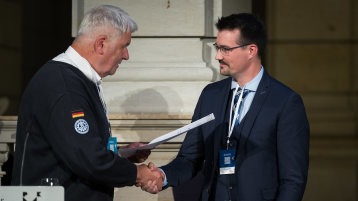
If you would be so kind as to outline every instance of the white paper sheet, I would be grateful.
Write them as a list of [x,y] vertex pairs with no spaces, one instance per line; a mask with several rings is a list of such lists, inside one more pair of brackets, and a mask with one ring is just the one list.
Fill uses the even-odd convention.
[[141,147],[131,148],[125,148],[119,149],[119,152],[121,156],[126,158],[130,156],[135,154],[137,150],[150,149],[152,149],[159,145],[180,135],[188,131],[204,124],[215,119],[215,117],[213,113],[210,114],[200,119],[180,128],[171,132],[154,139],[149,143],[146,145]]

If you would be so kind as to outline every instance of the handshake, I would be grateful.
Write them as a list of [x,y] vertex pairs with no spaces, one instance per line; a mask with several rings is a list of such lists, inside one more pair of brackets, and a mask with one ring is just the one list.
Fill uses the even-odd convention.
[[[143,164],[137,166],[137,173],[136,186],[141,188],[144,191],[146,191],[150,193],[155,194],[162,190],[162,188],[165,177],[164,173],[154,165],[155,164],[151,162],[147,165]],[[151,152],[150,150],[137,150],[136,154],[128,158],[131,162],[136,163],[141,163],[145,161],[147,159]],[[146,144],[135,142],[124,147],[127,148],[133,148],[143,146]]]
[[141,187],[142,190],[150,193],[155,194],[162,190],[162,188],[165,177],[164,173],[159,169],[151,162],[147,165],[143,165],[145,164],[139,165],[137,167],[137,174],[136,185],[137,187]]

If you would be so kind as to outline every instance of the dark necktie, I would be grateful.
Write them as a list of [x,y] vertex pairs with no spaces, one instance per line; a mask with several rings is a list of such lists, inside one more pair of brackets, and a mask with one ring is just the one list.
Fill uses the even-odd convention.
[[[239,88],[235,96],[234,101],[234,105],[232,109],[232,118],[234,118],[235,112],[237,108],[238,107],[239,107],[238,110],[238,115],[235,121],[235,126],[233,127],[236,127],[239,123],[240,113],[242,109],[243,105],[242,103],[244,99],[250,91],[250,90],[245,89],[243,93],[241,103],[238,103],[239,98],[242,92],[242,88]],[[234,120],[235,119],[231,120],[234,121]]]

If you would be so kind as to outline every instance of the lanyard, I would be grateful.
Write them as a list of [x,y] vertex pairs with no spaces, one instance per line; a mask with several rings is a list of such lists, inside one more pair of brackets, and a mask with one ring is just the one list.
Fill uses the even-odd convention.
[[106,116],[109,128],[109,132],[110,136],[112,136],[110,122],[109,123],[107,108],[104,100],[104,96],[102,87],[100,83],[96,83],[97,88],[100,98],[105,114],[105,116]]
[[104,100],[104,96],[102,87],[100,83],[95,84],[97,85],[97,89],[99,94],[102,105],[107,118],[108,120],[108,117],[107,108]]
[[[229,127],[227,143],[227,147],[228,147],[230,140],[229,142],[230,137],[232,134],[235,124],[236,119],[239,118],[238,110],[239,110],[242,100],[244,91],[245,89],[245,85],[244,88],[242,90],[237,103],[237,107],[235,109],[234,118],[232,118],[232,112],[234,105],[234,100],[237,92],[239,88],[239,86],[237,86],[233,94],[231,103],[230,112]],[[234,120],[234,121],[231,120],[235,119]]]

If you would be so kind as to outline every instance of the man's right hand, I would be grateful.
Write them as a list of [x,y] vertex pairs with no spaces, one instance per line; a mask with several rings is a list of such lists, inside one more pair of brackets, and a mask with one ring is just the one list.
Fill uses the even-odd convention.
[[159,170],[154,164],[150,162],[147,167],[145,164],[137,166],[137,182],[136,186],[141,188],[141,189],[150,193],[155,194],[162,190],[163,183],[165,176],[162,171]]

